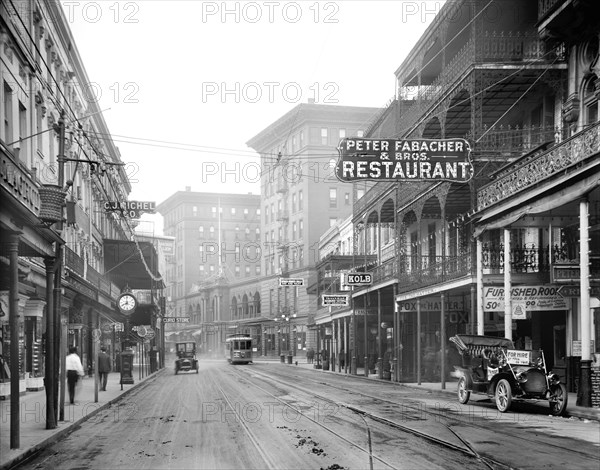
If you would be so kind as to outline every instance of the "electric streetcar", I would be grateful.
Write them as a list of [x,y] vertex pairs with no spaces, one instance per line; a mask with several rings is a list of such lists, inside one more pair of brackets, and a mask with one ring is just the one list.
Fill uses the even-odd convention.
[[244,334],[237,334],[233,335],[228,335],[225,342],[225,358],[232,364],[246,364],[252,362],[252,339],[250,335]]

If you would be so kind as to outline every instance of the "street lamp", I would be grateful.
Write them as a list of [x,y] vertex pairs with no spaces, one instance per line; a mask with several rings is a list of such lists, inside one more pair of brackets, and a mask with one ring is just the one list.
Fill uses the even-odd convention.
[[[291,344],[291,330],[290,319],[296,317],[295,313],[291,314],[287,313],[282,313],[281,316],[281,321],[283,322],[287,322],[288,340],[288,356],[292,357],[293,353],[293,352]],[[284,340],[285,342],[285,337]]]

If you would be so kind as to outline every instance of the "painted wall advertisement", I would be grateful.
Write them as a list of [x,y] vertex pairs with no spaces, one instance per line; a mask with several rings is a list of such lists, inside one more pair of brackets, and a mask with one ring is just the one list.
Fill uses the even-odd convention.
[[[515,303],[520,306],[524,305],[527,312],[528,311],[567,310],[568,308],[566,300],[559,292],[560,286],[544,285],[536,286],[514,286],[511,290],[511,303]],[[492,286],[484,286],[484,303],[483,308],[485,312],[504,312],[504,291],[504,287]]]

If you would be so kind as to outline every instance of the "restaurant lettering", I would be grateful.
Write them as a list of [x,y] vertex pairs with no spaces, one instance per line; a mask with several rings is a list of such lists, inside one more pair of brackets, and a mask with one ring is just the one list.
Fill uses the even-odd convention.
[[447,139],[391,140],[346,138],[341,140],[338,147],[339,157],[336,167],[336,175],[338,179],[345,182],[363,180],[424,181],[444,181],[467,182],[473,177],[474,171],[470,156],[470,145],[465,139]]

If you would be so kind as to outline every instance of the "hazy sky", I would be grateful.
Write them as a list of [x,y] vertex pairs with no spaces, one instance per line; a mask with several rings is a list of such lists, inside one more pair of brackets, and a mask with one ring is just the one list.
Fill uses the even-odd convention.
[[[438,1],[305,1],[223,2],[147,0],[127,1],[62,1],[63,6],[94,91],[116,144],[120,150],[132,183],[131,200],[161,202],[177,191],[189,186],[195,191],[259,193],[260,189],[251,172],[244,175],[244,164],[256,165],[256,155],[244,143],[298,104],[313,98],[316,103],[376,107],[383,106],[395,93],[394,73],[443,3]],[[160,217],[143,217],[156,222],[156,233],[163,231]],[[217,168],[231,172],[206,175]]]

